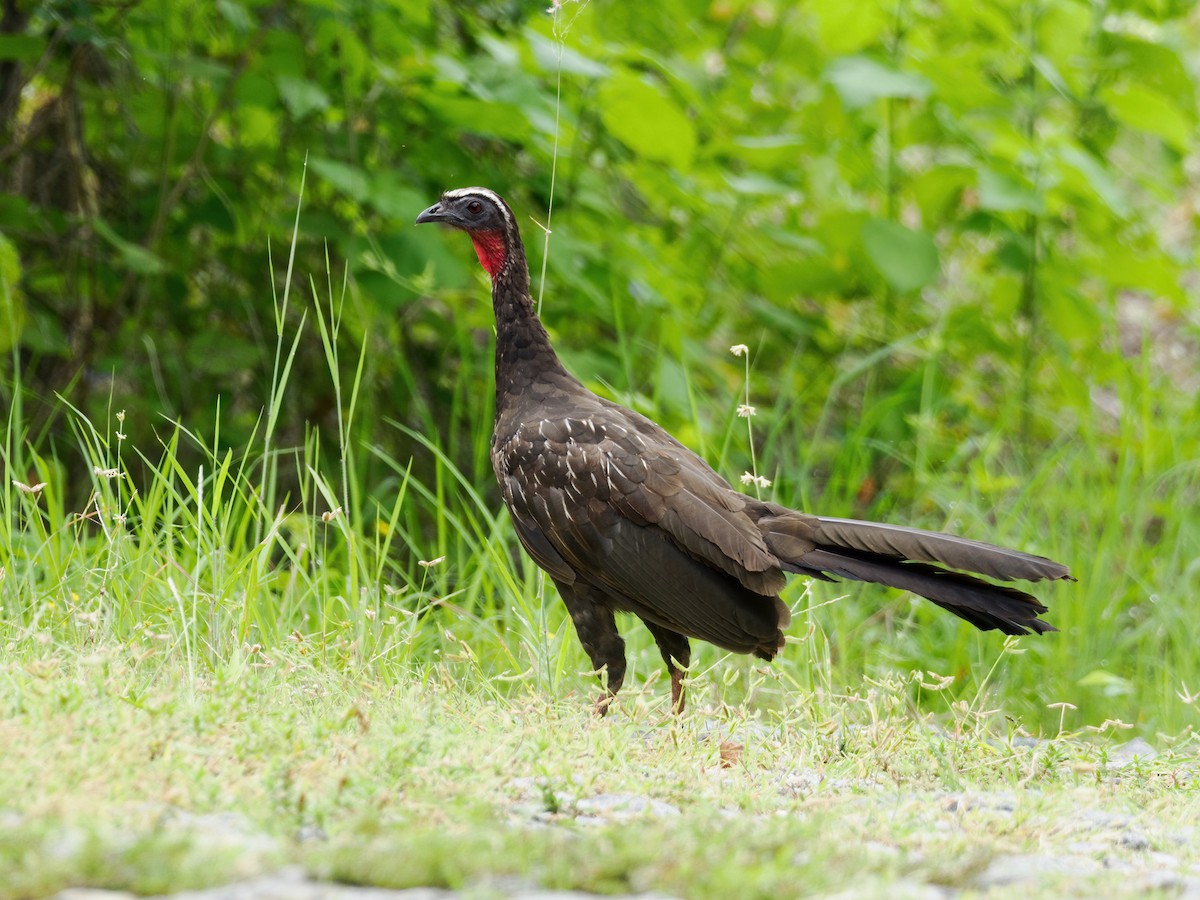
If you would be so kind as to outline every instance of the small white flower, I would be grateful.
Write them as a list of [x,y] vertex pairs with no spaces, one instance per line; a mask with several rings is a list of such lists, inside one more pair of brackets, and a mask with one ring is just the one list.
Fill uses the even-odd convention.
[[445,556],[441,556],[429,561],[423,560],[418,560],[418,565],[426,568],[430,568],[436,566],[445,561],[446,557]]
[[756,415],[756,409],[754,406],[747,404],[742,404],[738,406],[737,413],[738,416],[744,418],[749,418]]
[[757,476],[749,472],[744,472],[741,477],[741,483],[745,485],[754,485],[760,488],[768,488],[772,484],[771,480],[763,476]]
[[343,508],[339,506],[335,509],[323,512],[321,517],[323,522],[329,522],[339,517],[343,513]]
[[47,482],[43,482],[30,486],[16,480],[12,481],[13,486],[23,493],[35,495],[39,495],[48,484]]
[[106,478],[112,478],[117,477],[121,474],[119,468],[113,468],[105,469],[98,466],[93,469],[95,475]]
[[744,344],[736,344],[729,348],[730,352],[736,357],[740,357],[747,354],[749,350],[748,346]]

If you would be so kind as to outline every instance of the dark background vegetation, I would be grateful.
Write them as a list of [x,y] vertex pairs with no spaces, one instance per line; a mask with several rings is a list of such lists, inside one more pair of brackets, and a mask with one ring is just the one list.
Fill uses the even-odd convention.
[[[0,18],[0,403],[23,410],[14,440],[53,460],[82,506],[93,487],[70,424],[76,412],[150,456],[178,420],[197,438],[179,457],[248,448],[261,438],[277,349],[277,312],[295,225],[294,294],[283,329],[296,329],[314,293],[341,304],[342,379],[351,384],[363,359],[350,447],[378,447],[434,478],[432,456],[396,422],[436,445],[494,501],[487,460],[491,311],[467,242],[411,222],[443,189],[481,183],[505,195],[520,216],[538,285],[548,207],[553,203],[543,315],[568,364],[594,387],[655,416],[734,479],[751,465],[744,423],[733,414],[746,386],[730,345],[749,344],[757,460],[777,499],[834,514],[890,517],[1024,545],[1071,562],[1086,586],[1053,592],[1065,631],[1102,627],[1105,637],[1080,672],[1112,696],[1130,692],[1118,649],[1188,654],[1192,646],[1161,609],[1199,589],[1196,457],[1200,412],[1195,285],[1197,79],[1200,21],[1191,2],[1032,0],[1023,3],[676,0],[651,4],[452,3],[405,0],[174,3],[3,0]],[[320,340],[300,340],[275,431],[277,447],[336,441],[339,405]],[[388,503],[377,455],[362,453],[360,489]]]

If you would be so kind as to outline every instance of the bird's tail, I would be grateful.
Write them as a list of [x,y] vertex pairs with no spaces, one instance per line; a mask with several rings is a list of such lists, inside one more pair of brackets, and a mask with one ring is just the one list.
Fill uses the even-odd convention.
[[817,517],[777,508],[757,522],[769,547],[781,561],[785,570],[829,580],[839,578],[878,583],[919,594],[983,630],[998,629],[1007,634],[1041,633],[1058,630],[1037,617],[1048,609],[1033,596],[1018,589],[994,584],[968,572],[1006,581],[1071,579],[1068,567],[1046,558],[947,534],[855,520]]

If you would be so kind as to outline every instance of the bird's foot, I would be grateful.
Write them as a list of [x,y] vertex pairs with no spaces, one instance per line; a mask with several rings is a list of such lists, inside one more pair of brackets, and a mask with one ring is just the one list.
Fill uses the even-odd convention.
[[676,715],[681,715],[685,707],[684,676],[684,671],[678,668],[673,667],[671,673],[671,680],[672,712]]
[[594,706],[594,713],[596,717],[601,718],[605,717],[610,707],[616,699],[615,694],[606,692],[600,695],[597,699]]

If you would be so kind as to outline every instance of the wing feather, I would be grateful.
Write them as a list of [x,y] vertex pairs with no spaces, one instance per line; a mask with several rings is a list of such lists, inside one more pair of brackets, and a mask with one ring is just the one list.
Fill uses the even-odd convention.
[[679,448],[647,441],[620,422],[544,421],[524,424],[494,455],[501,486],[523,544],[537,562],[562,581],[564,571],[603,587],[621,606],[658,625],[737,651],[773,656],[782,643],[780,628],[789,615],[775,595],[786,579],[740,498],[706,466],[699,467]]

